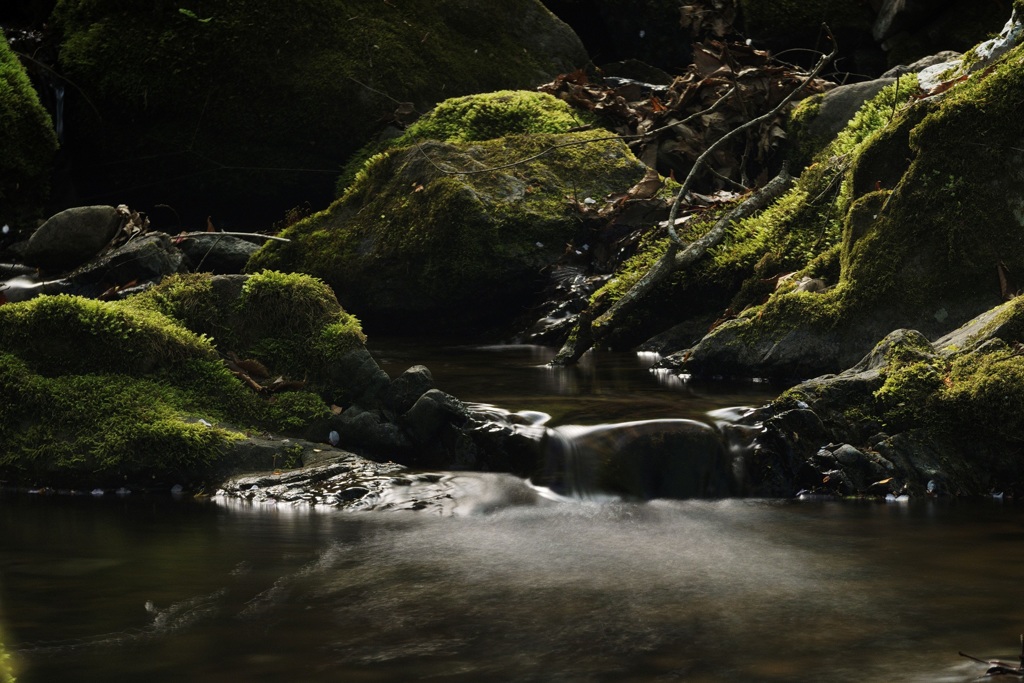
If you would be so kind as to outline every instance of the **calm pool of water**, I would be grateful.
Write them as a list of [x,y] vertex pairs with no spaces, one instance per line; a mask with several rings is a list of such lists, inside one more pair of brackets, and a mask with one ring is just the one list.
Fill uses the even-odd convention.
[[[985,668],[958,656],[958,651],[1015,661],[1024,624],[1018,608],[1023,599],[1024,511],[1011,503],[920,501],[901,504],[774,501],[532,502],[442,519],[409,513],[348,513],[154,497],[50,498],[0,494],[0,633],[20,683],[43,681],[409,681],[973,681]],[[462,398],[514,409],[546,410],[560,424],[662,417],[696,417],[714,408],[763,400],[767,393],[757,385],[693,387],[658,381],[628,356],[568,371],[549,371],[537,349],[442,350],[427,358],[396,347],[379,352],[392,376],[417,361],[430,366],[440,387]]]

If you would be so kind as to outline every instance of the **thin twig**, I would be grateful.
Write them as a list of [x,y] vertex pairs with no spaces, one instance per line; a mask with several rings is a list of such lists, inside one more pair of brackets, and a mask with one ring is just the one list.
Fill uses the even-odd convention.
[[[240,232],[219,231],[213,234],[226,236],[247,237],[286,242],[290,242],[290,239],[258,233]],[[190,232],[181,233],[176,237],[191,237],[211,234],[210,232],[204,231]]]

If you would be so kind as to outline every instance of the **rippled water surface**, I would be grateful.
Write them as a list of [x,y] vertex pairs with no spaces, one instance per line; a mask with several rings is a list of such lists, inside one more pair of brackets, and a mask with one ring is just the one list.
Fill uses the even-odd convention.
[[[956,652],[1015,660],[1023,630],[1024,510],[1008,503],[923,501],[898,504],[736,500],[716,501],[586,502],[508,497],[523,504],[465,506],[466,515],[442,518],[410,513],[348,513],[154,497],[54,498],[0,495],[0,633],[20,681],[410,681],[973,681],[985,670]],[[756,387],[696,388],[660,383],[621,359],[619,381],[604,380],[605,369],[543,375],[528,349],[471,352],[492,359],[445,367],[441,355],[425,361],[384,349],[391,375],[418,361],[431,366],[440,386],[456,395],[513,409],[544,409],[562,423],[657,417],[693,417],[709,409],[764,396]]]

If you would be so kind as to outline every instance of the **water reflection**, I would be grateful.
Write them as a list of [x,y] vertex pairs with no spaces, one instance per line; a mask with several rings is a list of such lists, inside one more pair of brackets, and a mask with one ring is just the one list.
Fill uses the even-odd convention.
[[776,392],[769,386],[752,382],[712,381],[685,381],[672,374],[650,372],[651,358],[633,353],[587,352],[577,366],[551,367],[547,365],[556,352],[555,348],[527,345],[474,347],[454,346],[417,346],[370,339],[370,349],[385,371],[394,378],[414,363],[429,366],[439,388],[465,401],[491,404],[510,411],[537,410],[552,415],[551,425],[572,424],[587,425],[641,419],[675,418],[704,419],[706,411],[737,405],[758,405],[772,399]]

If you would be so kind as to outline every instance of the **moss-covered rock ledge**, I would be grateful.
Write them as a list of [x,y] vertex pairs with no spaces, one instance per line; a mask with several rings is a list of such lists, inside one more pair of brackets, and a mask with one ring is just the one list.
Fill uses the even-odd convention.
[[837,375],[826,375],[795,386],[766,408],[756,411],[746,419],[764,422],[751,462],[751,476],[761,494],[790,495],[800,488],[843,495],[927,494],[950,495],[1024,494],[1024,298],[1018,297],[979,316],[932,344],[919,332],[903,329],[888,334],[860,363]]
[[[0,308],[0,481],[18,486],[149,488],[177,484],[199,486],[232,472],[299,465],[311,446],[300,441],[266,440],[267,432],[299,437],[330,416],[332,403],[344,407],[387,386],[388,379],[365,350],[359,322],[342,309],[329,288],[311,277],[268,272],[249,276],[180,276],[122,302],[104,302],[69,296],[45,296]],[[258,393],[224,362],[232,356],[245,363],[253,377],[257,361],[284,391]]]
[[[768,297],[766,302],[723,324],[686,353],[685,369],[697,374],[733,374],[803,378],[840,370],[856,362],[878,338],[899,327],[915,328],[932,340],[1020,291],[1024,269],[1024,203],[1020,143],[1024,136],[1024,123],[1017,106],[1024,91],[1024,72],[1019,68],[1024,46],[1009,46],[1003,55],[987,64],[975,54],[942,78],[950,79],[934,94],[924,91],[907,106],[890,108],[882,125],[843,164],[842,190],[848,197],[841,208],[841,237],[820,258],[828,258],[832,268],[816,271],[813,262]],[[792,286],[802,275],[823,280],[815,292]],[[830,160],[819,157],[804,175]],[[786,221],[793,231],[803,227],[800,222]],[[1020,34],[1006,30],[1007,39]]]

